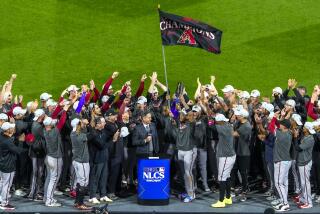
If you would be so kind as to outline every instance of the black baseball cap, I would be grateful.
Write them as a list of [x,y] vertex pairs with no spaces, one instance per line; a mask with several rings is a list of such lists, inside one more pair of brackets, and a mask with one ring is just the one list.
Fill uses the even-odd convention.
[[291,123],[289,119],[285,119],[280,121],[280,125],[282,125],[286,127],[288,129],[292,128],[291,127]]
[[105,117],[116,115],[119,113],[114,110],[116,109],[110,108],[112,109],[107,110],[105,114]]

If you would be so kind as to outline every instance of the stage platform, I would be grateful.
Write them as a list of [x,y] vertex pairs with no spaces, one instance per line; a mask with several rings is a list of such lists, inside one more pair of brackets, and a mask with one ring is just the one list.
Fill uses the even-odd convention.
[[[170,199],[170,204],[166,206],[146,206],[138,205],[136,201],[136,196],[132,196],[128,198],[122,198],[110,203],[108,207],[109,213],[122,214],[153,214],[157,213],[168,214],[192,213],[199,214],[213,213],[236,214],[248,213],[253,214],[264,213],[265,209],[271,207],[269,202],[260,194],[251,194],[246,202],[238,202],[234,200],[234,205],[221,209],[215,209],[210,207],[211,203],[217,200],[218,196],[218,193],[202,193],[197,195],[197,199],[191,203],[182,203],[177,197],[173,196]],[[30,201],[26,199],[13,197],[10,203],[16,206],[16,210],[8,212],[6,213],[80,213],[91,213],[89,212],[80,212],[73,208],[73,201],[71,198],[64,196],[56,196],[59,202],[63,203],[62,207],[55,208],[45,207],[43,203]],[[320,205],[315,203],[313,208],[300,210],[291,202],[291,211],[286,213],[320,213]]]

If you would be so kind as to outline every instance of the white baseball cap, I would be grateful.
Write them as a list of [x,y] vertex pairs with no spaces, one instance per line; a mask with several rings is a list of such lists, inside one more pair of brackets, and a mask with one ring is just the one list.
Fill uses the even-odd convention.
[[7,131],[8,129],[15,128],[15,124],[14,123],[4,122],[1,127],[1,128],[3,131]]
[[296,102],[292,99],[290,99],[286,101],[286,105],[291,106],[293,108],[295,108]]
[[46,93],[42,93],[40,96],[40,100],[42,101],[46,101],[52,97],[53,96],[49,94],[45,92]]
[[18,106],[14,108],[12,113],[13,113],[14,116],[21,114],[19,115],[25,115],[27,111],[26,109],[23,109],[19,106]]
[[121,128],[120,133],[120,137],[125,137],[129,135],[129,131],[127,127],[125,127],[125,126]]
[[44,121],[43,122],[44,125],[47,126],[51,125],[55,125],[57,121],[56,119],[52,119],[51,117],[46,117]]
[[222,90],[222,92],[226,93],[230,92],[234,92],[234,87],[231,85],[226,85]]
[[201,112],[201,107],[197,105],[195,105],[192,107],[192,111],[195,112]]
[[8,119],[8,118],[7,114],[3,113],[0,113],[0,120],[3,120],[7,121]]
[[298,114],[292,114],[292,118],[297,124],[298,125],[300,126],[303,125],[301,121],[301,116]]
[[102,103],[106,103],[108,101],[110,97],[108,95],[104,95],[101,99]]
[[274,111],[274,107],[271,103],[263,102],[262,103],[261,107],[265,109],[270,113]]
[[57,105],[57,101],[56,103],[53,99],[48,99],[50,100],[47,100],[46,104],[48,107],[51,106],[56,106]]
[[250,97],[250,95],[248,91],[243,91],[239,94],[239,98],[242,99],[249,99]]
[[312,122],[314,126],[315,127],[316,127],[320,126],[320,119],[318,119]]
[[39,117],[45,114],[44,110],[42,109],[37,109],[34,113],[35,117],[33,119],[34,121],[38,120]]
[[245,109],[244,108],[234,111],[234,114],[237,116],[241,116],[245,118],[247,118],[249,116],[249,112]]
[[71,125],[73,129],[72,131],[76,131],[77,126],[80,122],[81,121],[77,118],[75,118],[71,121]]
[[217,115],[216,113],[215,120],[218,122],[222,122],[220,121],[227,122],[230,120],[226,118],[225,115],[218,113]]
[[70,85],[67,89],[68,92],[73,91],[77,91],[80,89],[75,86],[77,85]]
[[260,92],[256,89],[255,89],[251,91],[250,96],[256,98],[260,96]]
[[315,134],[316,133],[314,129],[314,124],[311,122],[307,122],[304,124],[304,128],[306,128],[309,132],[311,134]]
[[143,96],[140,96],[138,99],[137,103],[139,104],[143,104],[147,103],[147,98]]
[[279,87],[275,87],[272,92],[274,93],[272,94],[276,93],[281,94],[283,93],[283,90]]

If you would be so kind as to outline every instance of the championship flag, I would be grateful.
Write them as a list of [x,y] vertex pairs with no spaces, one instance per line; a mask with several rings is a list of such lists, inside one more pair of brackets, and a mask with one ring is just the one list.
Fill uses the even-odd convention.
[[177,15],[171,14],[164,12],[159,9],[160,23],[160,28],[162,40],[162,45],[183,45],[200,48],[204,49],[210,52],[218,54],[221,52],[220,47],[221,41],[222,31],[218,29],[196,20],[186,17],[182,17]]

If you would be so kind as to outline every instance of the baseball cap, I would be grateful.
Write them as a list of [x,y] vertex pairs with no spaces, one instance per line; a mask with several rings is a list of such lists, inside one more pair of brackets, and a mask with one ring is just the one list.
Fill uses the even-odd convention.
[[137,103],[139,104],[143,104],[147,103],[147,98],[143,96],[140,96],[138,99]]
[[293,108],[295,108],[296,102],[292,99],[290,99],[286,101],[286,105],[291,106]]
[[125,137],[129,135],[129,131],[127,127],[122,127],[120,131],[120,135],[121,137]]
[[48,101],[47,99],[46,105],[49,106],[56,106],[57,105],[57,101],[56,103],[53,99],[49,99]]
[[195,112],[200,112],[201,111],[201,107],[197,105],[195,105],[192,107],[192,111]]
[[225,115],[218,113],[217,115],[216,113],[215,120],[218,122],[222,122],[220,121],[227,122],[230,120],[226,118]]
[[231,85],[227,85],[221,90],[225,93],[232,92],[234,91],[234,87]]
[[265,109],[270,113],[274,111],[274,107],[271,103],[263,102],[262,103],[261,107]]
[[270,112],[269,116],[268,114],[268,119],[272,119],[274,116],[274,112]]
[[314,129],[314,124],[311,122],[307,122],[304,124],[304,128],[306,128],[309,132],[311,134],[315,134],[316,133]]
[[46,117],[44,121],[43,120],[43,124],[46,126],[53,125],[58,121],[54,119],[53,119],[50,117]]
[[77,118],[75,118],[71,121],[71,125],[73,129],[72,131],[76,131],[77,126],[80,122],[81,121]]
[[320,126],[320,119],[318,119],[314,121],[313,122],[314,127],[316,127]]
[[46,101],[52,97],[53,96],[49,94],[45,92],[46,93],[42,93],[40,96],[40,100],[42,101]]
[[39,117],[45,114],[44,110],[42,109],[37,109],[34,113],[35,117],[33,119],[34,121],[38,120]]
[[105,117],[116,115],[119,114],[112,108],[110,110],[109,108],[105,114]]
[[0,120],[3,120],[7,121],[8,119],[8,118],[7,114],[3,113],[0,113]]
[[276,93],[281,94],[283,93],[283,90],[279,87],[275,87],[272,92],[274,93],[272,94]]
[[300,126],[303,125],[301,121],[301,116],[298,114],[292,114],[292,118],[297,124],[298,125]]
[[242,99],[249,99],[250,97],[250,95],[248,91],[243,91],[239,94],[239,98]]
[[255,89],[251,91],[250,96],[256,98],[260,96],[260,92],[256,89]]
[[25,115],[27,111],[26,109],[23,109],[19,106],[14,108],[12,113],[13,113],[14,116],[21,114],[19,115]]
[[74,85],[70,85],[67,89],[68,92],[73,91],[77,91],[80,89],[78,88]]
[[290,120],[286,119],[284,119],[280,121],[280,125],[282,125],[286,127],[288,129],[290,129],[291,125],[291,124]]
[[234,111],[234,114],[237,116],[241,116],[247,118],[249,115],[248,111],[245,109],[244,108]]
[[15,124],[14,123],[4,122],[1,127],[2,130],[5,131],[6,131],[12,128],[15,128]]

